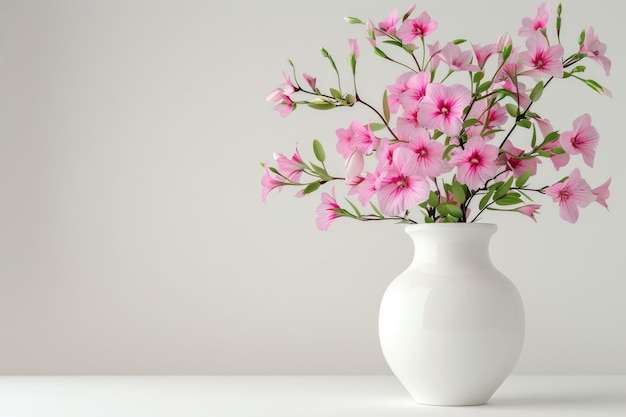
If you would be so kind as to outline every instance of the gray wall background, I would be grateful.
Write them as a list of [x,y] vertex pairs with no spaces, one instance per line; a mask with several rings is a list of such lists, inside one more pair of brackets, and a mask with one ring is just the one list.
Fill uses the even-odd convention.
[[[346,25],[342,18],[349,15],[381,21],[394,6],[403,11],[411,4],[356,0],[304,2],[270,1],[0,0],[0,374],[356,374],[389,373],[377,343],[377,309],[384,287],[409,263],[413,250],[400,225],[337,221],[327,233],[317,231],[313,219],[319,196],[296,200],[291,189],[270,195],[268,204],[261,204],[261,161],[270,159],[274,150],[290,155],[297,141],[305,158],[312,158],[309,142],[316,137],[325,143],[333,165],[343,164],[334,153],[335,130],[366,114],[360,110],[320,113],[303,109],[282,120],[264,97],[281,81],[289,57],[300,71],[318,75],[320,86],[335,81],[318,48],[324,45],[346,70],[347,38],[360,38],[362,53],[359,76],[360,90],[375,102],[398,73],[366,48],[363,27]],[[614,63],[609,79],[591,62],[588,72],[613,91],[614,99],[605,98],[576,82],[553,83],[536,109],[565,131],[577,115],[589,111],[602,137],[594,170],[579,165],[592,186],[613,177],[610,212],[596,204],[582,211],[578,224],[564,223],[547,197],[537,224],[520,215],[490,216],[500,229],[492,242],[492,260],[520,289],[527,309],[527,339],[516,373],[626,373],[624,222],[623,116],[626,93],[624,77],[623,23],[614,1],[564,1],[563,41],[572,46],[583,28],[593,24]],[[523,16],[533,16],[540,2],[425,0],[417,5],[440,23],[434,38],[444,41],[464,37],[478,43],[494,42],[504,30],[515,34]],[[556,177],[544,164],[545,179]]]

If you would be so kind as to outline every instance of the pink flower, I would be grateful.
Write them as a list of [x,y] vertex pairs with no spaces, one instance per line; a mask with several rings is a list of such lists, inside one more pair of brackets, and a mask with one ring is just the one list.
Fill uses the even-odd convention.
[[282,101],[275,106],[274,110],[278,111],[281,117],[286,117],[295,110],[296,104],[292,101],[290,97],[286,95],[281,95]]
[[535,76],[552,76],[558,78],[562,78],[563,74],[563,67],[562,60],[564,52],[564,48],[560,45],[549,46],[545,37],[538,33],[535,33],[527,39],[526,43],[527,51],[520,53],[520,58],[523,64],[531,69],[522,72],[522,75]]
[[498,39],[496,43],[496,51],[498,54],[502,53],[503,49],[508,46],[512,45],[512,40],[510,35],[508,32],[504,32],[506,33],[501,34]]
[[543,151],[547,151],[550,155],[550,159],[554,167],[557,171],[568,164],[570,160],[570,155],[567,153],[558,153],[553,152],[554,147],[555,148],[561,147],[560,138],[556,140],[545,145],[541,148]]
[[398,135],[405,136],[410,133],[402,133],[405,132],[409,132],[419,127],[418,114],[419,110],[417,106],[416,108],[410,110],[406,110],[398,116],[397,121],[396,131]]
[[370,199],[375,195],[377,190],[376,185],[378,181],[379,172],[377,169],[373,174],[368,172],[362,181],[350,188],[348,194],[351,195],[357,194],[360,202],[363,206],[366,206]]
[[511,171],[516,178],[528,171],[530,171],[533,176],[537,174],[537,165],[539,161],[536,157],[529,159],[520,159],[519,157],[524,154],[524,150],[517,148],[508,140],[501,147],[504,152],[500,154],[499,159],[505,167],[506,171]]
[[475,56],[477,60],[477,63],[480,68],[483,68],[486,62],[492,55],[496,53],[496,44],[490,44],[483,46],[476,44],[472,44],[472,48]]
[[435,43],[427,45],[430,58],[428,66],[430,71],[435,71],[437,68],[441,60],[441,48],[438,40]]
[[531,102],[530,98],[528,94],[526,94],[526,87],[524,83],[519,82],[519,80],[514,84],[511,78],[507,78],[502,84],[502,88],[506,89],[514,94],[519,105],[523,109],[527,108]]
[[523,18],[522,22],[522,26],[519,30],[518,34],[524,36],[531,36],[539,30],[545,30],[551,13],[551,8],[550,4],[546,0],[540,7],[536,9],[537,13],[535,20],[527,17]]
[[315,90],[316,86],[316,78],[313,77],[305,73],[303,75],[307,83],[311,88],[313,90]]
[[544,138],[554,131],[554,129],[550,121],[547,119],[537,116],[531,119],[536,125],[538,127]]
[[535,204],[528,204],[517,208],[513,210],[516,211],[525,215],[529,217],[534,221],[537,222],[536,217],[535,219],[534,215],[541,207],[541,205]]
[[341,128],[336,130],[336,133],[338,140],[336,147],[338,152],[346,159],[352,154],[355,149],[362,154],[367,154],[371,153],[377,141],[376,137],[369,127],[370,126],[366,126],[355,120],[351,124],[348,129]]
[[375,156],[378,162],[378,166],[386,169],[388,167],[392,165],[393,159],[393,151],[402,144],[399,142],[391,142],[386,138],[380,140],[379,146],[377,147]]
[[[550,159],[554,167],[558,171],[562,167],[566,166],[570,162],[570,157],[568,153],[554,153],[552,149],[561,147],[560,138],[555,140],[542,146],[541,150],[548,152],[550,155]],[[554,128],[549,120],[538,116],[531,119],[539,129],[544,138],[554,131]]]
[[595,127],[591,126],[591,116],[588,114],[583,114],[573,121],[573,131],[563,132],[560,137],[560,144],[567,153],[571,155],[582,154],[583,160],[588,166],[593,167],[596,150],[599,140],[599,135]]
[[399,94],[399,101],[404,110],[412,110],[417,108],[419,103],[426,93],[426,89],[431,81],[431,74],[427,71],[423,71],[418,73],[411,73],[411,75],[406,82],[406,90]]
[[487,132],[499,128],[506,123],[509,118],[508,114],[505,108],[498,103],[494,104],[489,108],[487,103],[483,100],[474,103],[468,115],[468,119],[475,119],[479,120],[476,124],[466,128],[466,133],[468,137],[475,136],[482,136],[486,139],[492,139],[495,135],[495,133],[485,136],[483,135]]
[[350,51],[350,53],[355,59],[359,59],[360,51],[357,39],[348,39]]
[[366,30],[368,35],[366,40],[370,43],[371,47],[376,47],[377,42],[376,41],[376,29],[373,22],[369,19],[368,19],[366,23]]
[[394,35],[396,31],[396,25],[398,21],[397,13],[397,9],[393,9],[390,14],[386,18],[386,19],[378,24],[378,28],[380,32],[384,35]]
[[523,66],[520,56],[519,47],[514,47],[506,61],[503,64],[501,56],[499,56],[499,63],[501,67],[496,76],[494,81],[500,82],[505,81],[509,79],[517,81],[512,84],[518,84],[517,75],[521,73]]
[[608,209],[606,201],[610,197],[609,186],[611,182],[611,177],[606,182],[599,186],[593,189],[592,190],[597,202],[601,205]]
[[398,30],[397,33],[403,44],[409,44],[418,38],[422,38],[434,32],[439,24],[435,21],[431,20],[431,19],[427,12],[422,12],[417,18],[405,20]]
[[300,179],[302,173],[307,167],[300,155],[297,146],[296,149],[292,157],[293,158],[288,158],[284,155],[280,153],[275,153],[274,158],[277,164],[278,170],[280,173],[294,182],[298,182]]
[[588,184],[581,176],[579,169],[575,168],[572,172],[567,180],[555,184],[546,188],[545,194],[552,197],[553,201],[559,203],[559,213],[562,218],[568,222],[575,223],[579,216],[578,207],[585,207],[597,199]]
[[462,126],[463,109],[470,104],[471,92],[464,86],[460,84],[455,84],[451,86],[447,86],[439,83],[430,83],[426,89],[426,94],[420,103],[418,117],[419,124],[425,127],[437,129],[444,132],[447,136],[455,136],[460,133]]
[[407,72],[397,77],[395,83],[386,87],[389,92],[387,99],[390,112],[395,113],[397,112],[400,106],[400,99],[405,92],[410,88],[408,84],[411,79],[416,73],[411,72]]
[[435,177],[450,170],[450,168],[442,158],[445,148],[443,144],[435,140],[432,140],[427,130],[419,128],[410,132],[410,135],[402,139],[408,139],[408,144],[402,144],[394,153],[394,158],[396,153],[405,152],[409,153],[404,157],[408,159],[413,158],[416,162],[415,171],[419,176],[426,177]]
[[604,43],[600,42],[594,31],[593,27],[589,27],[585,33],[585,38],[583,44],[580,49],[580,52],[586,53],[588,57],[600,65],[604,69],[607,76],[610,74],[611,62],[605,55],[607,47]]
[[261,180],[261,184],[263,188],[262,193],[262,202],[266,203],[267,196],[272,190],[277,189],[280,191],[281,187],[286,184],[285,182],[274,177],[270,172],[267,163],[264,164],[265,172]]
[[266,101],[271,102],[275,102],[280,100],[284,100],[284,96],[288,96],[296,91],[296,87],[292,82],[289,76],[283,73],[283,75],[285,78],[285,82],[279,85],[276,89],[272,90],[268,96],[267,95]]
[[382,213],[389,216],[400,216],[409,208],[424,201],[429,197],[430,191],[430,187],[427,181],[422,177],[415,173],[416,161],[409,152],[398,152],[403,148],[399,148],[394,151],[392,164],[378,179],[376,186],[379,205]]
[[472,58],[473,56],[472,51],[462,51],[459,46],[449,41],[441,50],[441,60],[447,64],[452,71],[480,71],[480,68],[476,65],[471,64]]
[[321,193],[321,202],[318,206],[316,210],[316,224],[319,229],[323,231],[326,231],[334,220],[342,216],[337,212],[340,208],[336,201],[335,190],[333,186],[330,194],[325,192]]
[[457,167],[457,180],[462,183],[467,185],[470,189],[477,189],[481,187],[490,179],[494,177],[497,171],[496,159],[498,158],[498,147],[491,145],[487,145],[483,139],[477,136],[473,136],[465,144],[463,149],[457,148],[458,151],[452,157],[448,163]]
[[360,176],[364,168],[364,155],[355,149],[345,162],[346,178],[346,185],[354,185],[360,182],[362,179]]

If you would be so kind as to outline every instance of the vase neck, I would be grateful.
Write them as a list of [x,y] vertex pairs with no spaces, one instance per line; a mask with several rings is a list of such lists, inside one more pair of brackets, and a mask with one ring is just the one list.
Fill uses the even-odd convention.
[[496,232],[497,226],[493,224],[458,224],[428,224],[407,226],[405,230],[413,241],[415,252],[413,260],[413,264],[441,264],[466,266],[480,264],[491,263],[489,255],[489,244],[491,236]]

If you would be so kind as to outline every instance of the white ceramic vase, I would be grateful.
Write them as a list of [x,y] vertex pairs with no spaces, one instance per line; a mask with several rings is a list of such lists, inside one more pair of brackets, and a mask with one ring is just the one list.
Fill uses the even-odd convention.
[[379,332],[382,351],[391,370],[417,403],[433,405],[477,405],[486,403],[514,368],[522,349],[525,327],[524,309],[520,295],[513,283],[493,266],[489,254],[489,241],[498,228],[493,224],[467,223],[438,223],[406,226],[405,231],[413,240],[415,252],[411,265],[390,283],[382,298],[379,317]]

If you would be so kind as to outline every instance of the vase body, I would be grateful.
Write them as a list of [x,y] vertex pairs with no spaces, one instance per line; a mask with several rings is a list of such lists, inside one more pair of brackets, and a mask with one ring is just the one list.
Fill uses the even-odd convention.
[[497,225],[472,223],[442,223],[405,226],[405,231],[413,241],[415,252],[411,265],[389,284],[382,298],[379,315],[379,334],[382,351],[391,370],[417,403],[433,405],[477,405],[486,403],[514,368],[522,349],[525,327],[524,309],[520,295],[513,283],[493,266],[489,254],[489,241],[497,229]]

